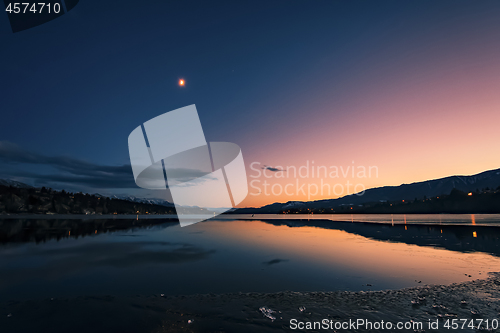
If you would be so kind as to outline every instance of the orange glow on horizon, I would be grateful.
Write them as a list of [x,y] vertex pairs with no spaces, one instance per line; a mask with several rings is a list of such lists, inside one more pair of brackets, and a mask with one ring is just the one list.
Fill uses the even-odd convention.
[[[467,176],[500,168],[500,155],[491,153],[500,149],[500,132],[497,128],[500,121],[499,105],[500,69],[498,65],[498,50],[486,43],[480,48],[465,48],[463,53],[453,53],[459,64],[447,61],[445,56],[440,61],[431,57],[416,68],[411,61],[391,75],[383,73],[370,83],[362,77],[352,77],[353,94],[347,90],[340,101],[337,95],[305,93],[295,95],[290,91],[292,98],[280,101],[280,110],[287,110],[279,123],[260,120],[252,124],[256,130],[260,128],[259,139],[266,143],[254,149],[246,149],[244,155],[249,181],[261,180],[248,190],[252,193],[238,207],[257,207],[278,202],[326,200],[353,194],[353,185],[348,193],[345,185],[348,180],[352,185],[361,184],[367,189],[386,186],[396,186],[452,176]],[[378,167],[378,174],[371,177],[362,178],[352,174],[351,169],[334,178],[317,174],[293,178],[289,166],[299,169],[308,162],[317,166],[325,166],[330,173],[330,166],[346,167],[373,166]],[[254,162],[258,162],[261,169],[265,164],[287,172],[267,172],[267,176],[257,177],[257,173],[249,166]],[[323,91],[336,90],[335,80],[324,80],[321,86]],[[332,186],[338,185],[338,194],[321,192],[325,183]],[[264,192],[263,181],[268,183],[268,196]],[[284,186],[291,184],[288,188],[290,195],[284,193]],[[261,103],[254,107],[267,108],[267,104]],[[248,137],[248,146],[253,142],[253,136]],[[449,193],[439,193],[439,198]],[[288,174],[289,178],[277,178]],[[275,185],[275,194],[270,192]],[[281,184],[283,191],[278,191]],[[311,76],[304,79],[315,79]]]

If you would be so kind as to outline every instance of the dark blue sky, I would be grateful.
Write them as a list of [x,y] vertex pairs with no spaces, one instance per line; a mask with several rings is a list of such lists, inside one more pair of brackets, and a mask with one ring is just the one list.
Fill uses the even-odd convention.
[[[0,57],[3,65],[0,72],[3,160],[0,172],[4,178],[35,179],[34,173],[69,175],[67,182],[80,171],[71,169],[61,161],[47,161],[46,158],[63,156],[88,162],[89,168],[118,167],[129,164],[127,138],[130,132],[141,123],[167,111],[196,103],[207,141],[232,141],[241,146],[247,162],[262,158],[262,163],[277,163],[269,158],[276,151],[292,153],[295,146],[288,139],[299,137],[305,141],[326,116],[333,132],[338,131],[345,119],[370,113],[366,109],[358,114],[346,111],[347,107],[378,89],[380,77],[397,85],[397,75],[408,75],[417,81],[422,68],[432,71],[460,49],[460,35],[484,48],[498,37],[500,2],[443,1],[112,1],[82,0],[73,10],[59,18],[37,27],[14,34],[10,31],[6,15],[0,15]],[[31,152],[32,164],[15,158],[14,151]],[[180,77],[187,81],[183,89],[176,84]],[[54,187],[64,187],[63,183],[52,183]],[[344,156],[342,161],[351,161],[351,156]],[[267,155],[259,155],[268,148]],[[20,170],[26,170],[25,178]]]

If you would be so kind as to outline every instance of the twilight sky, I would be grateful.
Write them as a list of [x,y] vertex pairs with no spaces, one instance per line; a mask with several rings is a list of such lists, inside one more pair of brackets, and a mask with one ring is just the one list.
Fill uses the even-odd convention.
[[[459,174],[466,175],[500,167],[500,1],[187,1],[119,1],[82,0],[73,10],[59,18],[38,27],[12,34],[5,14],[0,15],[0,89],[1,93],[0,178],[15,179],[33,185],[104,194],[155,195],[135,187],[131,171],[127,143],[129,133],[143,122],[168,111],[196,103],[207,141],[229,141],[241,146],[250,182],[255,180],[246,200],[240,206],[257,206],[278,201],[332,198],[347,194],[348,186],[338,187],[336,193],[314,193],[314,186],[304,194],[298,189],[303,184],[361,184],[364,188],[413,182]],[[311,175],[312,165],[326,167],[328,175]],[[292,171],[309,165],[307,177],[294,176]],[[369,166],[376,167],[377,172],[368,177]],[[185,78],[185,87],[179,87],[177,81]],[[280,193],[289,183],[288,194]],[[265,167],[268,178],[259,174]],[[357,172],[367,169],[366,178]],[[270,183],[267,196],[264,181]]]

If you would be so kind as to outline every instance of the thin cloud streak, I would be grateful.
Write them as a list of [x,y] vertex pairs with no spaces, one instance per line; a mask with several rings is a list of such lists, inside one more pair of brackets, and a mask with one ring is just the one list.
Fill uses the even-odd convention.
[[274,172],[279,172],[283,171],[286,172],[286,169],[281,169],[265,165],[264,164],[264,168],[263,166],[262,169],[267,170]]

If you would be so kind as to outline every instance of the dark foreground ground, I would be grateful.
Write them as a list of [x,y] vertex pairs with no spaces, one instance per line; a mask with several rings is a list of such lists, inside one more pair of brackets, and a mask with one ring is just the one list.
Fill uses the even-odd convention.
[[[498,319],[500,307],[500,273],[496,273],[483,280],[478,280],[446,286],[436,285],[390,291],[356,292],[315,292],[307,293],[285,292],[269,294],[252,293],[238,294],[181,296],[171,297],[161,295],[128,297],[83,297],[72,299],[59,299],[5,303],[0,306],[0,332],[107,332],[260,332],[301,331],[290,329],[290,319],[294,318],[300,321],[320,321],[324,318],[339,321],[362,318],[372,321],[423,321],[424,330],[406,330],[412,332],[465,332],[500,331],[493,329],[447,329],[442,327],[447,319]],[[439,320],[440,330],[429,330],[426,326],[429,320]],[[331,332],[352,332],[357,330],[327,330]],[[265,311],[263,307],[275,311],[271,313]]]

